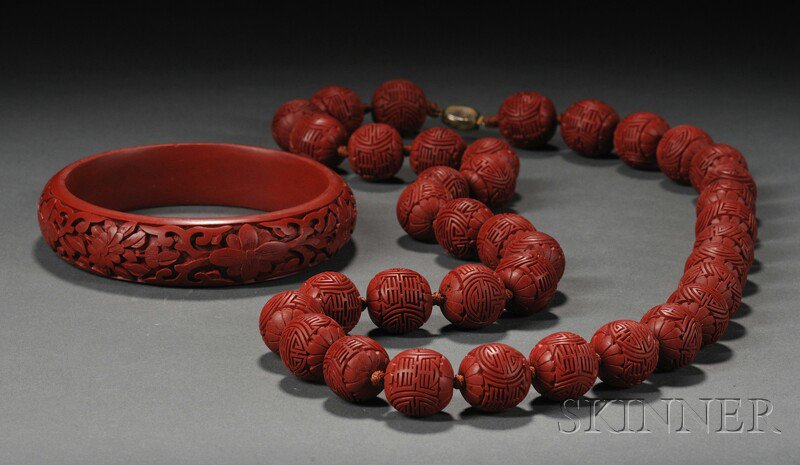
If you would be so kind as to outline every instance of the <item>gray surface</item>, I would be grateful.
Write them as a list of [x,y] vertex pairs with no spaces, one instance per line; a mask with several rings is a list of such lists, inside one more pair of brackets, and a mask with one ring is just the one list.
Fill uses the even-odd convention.
[[[445,67],[428,66],[402,54],[392,65],[369,65],[333,56],[350,67],[326,67],[319,78],[292,67],[234,67],[203,74],[181,64],[142,73],[64,73],[61,79],[18,79],[0,90],[2,248],[0,258],[0,463],[385,463],[430,464],[490,462],[663,463],[676,461],[791,462],[800,454],[796,389],[798,368],[798,225],[798,95],[794,80],[745,64],[746,76],[733,66],[709,66],[681,73],[665,73],[667,63],[623,74],[623,56],[588,70],[562,61],[488,76],[490,65],[471,62]],[[659,398],[682,397],[695,404],[703,397],[762,397],[774,402],[772,421],[784,434],[669,434],[658,428],[651,434],[559,434],[560,409],[536,399],[534,390],[517,410],[498,416],[475,415],[457,393],[445,414],[428,420],[406,420],[383,403],[365,407],[344,404],[322,387],[287,377],[277,358],[266,352],[256,327],[261,304],[275,292],[296,287],[307,275],[265,285],[213,290],[181,290],[126,284],[95,277],[62,263],[40,239],[35,214],[37,195],[50,175],[77,158],[111,148],[174,141],[215,141],[274,146],[266,130],[272,112],[283,100],[307,95],[326,83],[344,83],[366,98],[380,81],[403,74],[421,82],[430,97],[441,103],[469,103],[490,112],[512,91],[532,87],[550,96],[561,111],[574,100],[591,96],[610,102],[623,115],[643,108],[663,114],[672,124],[697,123],[719,140],[741,148],[759,185],[760,246],[742,310],[721,342],[705,350],[694,365],[630,391],[592,390],[590,398],[642,398],[656,406]],[[452,331],[437,310],[420,334],[404,338],[376,336],[393,355],[407,347],[424,346],[439,350],[456,365],[472,346],[497,340],[527,352],[537,340],[554,331],[569,330],[589,338],[597,327],[613,318],[635,318],[668,296],[678,279],[693,239],[693,191],[665,180],[661,174],[632,171],[617,160],[587,160],[568,152],[557,135],[553,151],[521,152],[522,167],[514,209],[560,241],[569,259],[556,307],[536,318],[508,320],[479,332]],[[403,184],[367,184],[344,169],[360,205],[354,242],[323,268],[346,272],[362,291],[376,272],[395,265],[417,269],[435,286],[459,262],[443,255],[438,247],[410,241],[396,223],[393,208]],[[375,335],[366,314],[354,332]],[[406,164],[399,176],[407,182],[414,177]]]

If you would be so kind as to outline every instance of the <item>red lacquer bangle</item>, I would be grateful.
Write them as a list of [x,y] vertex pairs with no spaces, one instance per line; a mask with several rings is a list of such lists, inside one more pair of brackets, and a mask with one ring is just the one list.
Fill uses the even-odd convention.
[[[250,283],[283,277],[316,265],[328,259],[349,241],[356,219],[355,201],[349,186],[336,174],[316,162],[283,152],[263,148],[225,144],[169,144],[119,149],[84,158],[61,169],[45,186],[39,200],[38,217],[43,238],[62,259],[84,270],[115,279],[151,284],[178,286],[220,286]],[[167,205],[222,205],[262,210],[258,214],[216,218],[185,218],[146,216],[126,211]]]

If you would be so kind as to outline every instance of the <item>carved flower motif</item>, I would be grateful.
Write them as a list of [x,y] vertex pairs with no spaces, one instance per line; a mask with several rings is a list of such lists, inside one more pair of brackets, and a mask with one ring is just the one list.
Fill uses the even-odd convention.
[[280,242],[260,239],[258,232],[253,226],[246,224],[240,228],[238,234],[229,234],[226,238],[226,248],[219,249],[211,252],[209,259],[212,264],[226,268],[229,275],[234,277],[240,276],[244,282],[255,279],[259,273],[269,271],[275,262],[280,261],[285,253],[286,245]]
[[111,221],[105,221],[103,226],[95,225],[91,227],[91,237],[87,246],[90,261],[96,269],[106,272],[120,272],[115,266],[121,263],[123,254],[126,248],[139,248],[144,244],[146,235],[143,231],[134,232],[136,228],[136,223],[126,223],[119,226]]

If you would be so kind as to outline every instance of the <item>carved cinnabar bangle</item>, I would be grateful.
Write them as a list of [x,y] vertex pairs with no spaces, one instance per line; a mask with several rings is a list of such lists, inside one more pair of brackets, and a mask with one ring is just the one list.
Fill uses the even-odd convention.
[[[328,259],[349,241],[356,219],[355,201],[349,186],[337,175],[319,163],[287,153],[263,148],[224,144],[170,144],[120,149],[85,158],[69,165],[52,177],[43,190],[38,207],[39,224],[44,239],[62,259],[82,269],[111,278],[150,284],[178,286],[219,286],[252,283],[286,276],[316,265]],[[173,205],[218,205],[248,208],[265,212],[251,215],[215,218],[181,218],[148,216],[125,212],[138,209]]]

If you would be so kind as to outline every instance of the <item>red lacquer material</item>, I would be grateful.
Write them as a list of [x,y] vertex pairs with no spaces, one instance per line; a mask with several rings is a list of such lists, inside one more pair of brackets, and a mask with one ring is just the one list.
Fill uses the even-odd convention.
[[290,150],[290,145],[289,140],[291,131],[299,120],[304,116],[320,111],[306,99],[295,99],[284,103],[279,107],[274,116],[271,125],[271,130],[273,138],[280,148],[286,150]]
[[756,213],[756,203],[755,198],[750,188],[746,185],[737,181],[722,179],[724,180],[718,180],[706,186],[701,192],[697,200],[696,209],[696,214],[699,215],[701,211],[709,205],[718,202],[735,202],[742,203],[754,213]]
[[327,351],[336,340],[345,336],[343,328],[335,321],[326,315],[315,313],[310,313],[297,317],[287,324],[280,338],[280,354],[282,362],[292,373],[302,379],[310,381],[321,381],[323,377],[323,362]]
[[531,385],[531,370],[528,361],[523,354],[508,345],[500,343],[491,343],[478,346],[471,350],[463,359],[459,368],[459,375],[464,378],[460,390],[462,395],[467,402],[478,410],[485,412],[498,412],[515,407],[526,397]]
[[350,402],[361,402],[368,401],[376,397],[382,390],[382,384],[374,383],[372,377],[375,372],[384,372],[389,362],[389,358],[385,349],[377,342],[369,337],[361,336],[345,336],[335,341],[326,352],[323,364],[323,374],[325,382],[336,395]]
[[742,287],[738,276],[734,271],[727,267],[723,260],[709,260],[702,261],[686,270],[679,283],[679,287],[690,284],[699,284],[709,286],[718,291],[723,297],[731,315],[735,314],[741,304],[742,294]]
[[654,307],[645,314],[641,320],[650,330],[658,342],[658,361],[657,368],[661,371],[673,370],[690,364],[699,352],[702,342],[702,325],[692,316],[684,305],[672,303],[666,303]]
[[722,180],[736,181],[746,186],[754,199],[757,197],[757,186],[749,170],[740,164],[733,161],[720,162],[709,167],[705,176],[700,183],[701,192],[707,186]]
[[713,241],[711,242],[705,242],[695,247],[687,259],[685,265],[685,271],[698,264],[713,261],[717,261],[722,263],[733,272],[734,272],[743,288],[747,279],[748,266],[743,257],[736,249],[720,241]]
[[447,188],[440,183],[426,180],[415,182],[406,187],[399,197],[396,209],[396,216],[399,223],[409,236],[418,240],[431,242],[435,240],[434,227],[434,221],[442,207],[453,198]]
[[534,231],[536,230],[533,224],[525,218],[520,215],[511,213],[504,213],[495,215],[485,222],[478,232],[477,241],[477,250],[480,260],[488,267],[495,268],[498,264],[503,256],[504,249],[512,236],[516,233],[522,231]]
[[617,126],[614,133],[614,148],[620,159],[630,166],[639,169],[657,169],[656,150],[658,143],[669,128],[668,123],[658,115],[648,112],[637,112],[624,117]]
[[434,127],[421,132],[414,140],[411,146],[409,159],[411,168],[415,173],[419,173],[433,166],[447,166],[458,169],[461,164],[461,157],[466,148],[466,144],[459,134],[451,129],[444,127]]
[[689,183],[689,171],[693,157],[703,148],[713,142],[710,136],[700,128],[688,125],[679,125],[668,130],[661,139],[657,146],[656,155],[659,168],[670,179],[684,183]]
[[402,166],[404,158],[403,147],[403,140],[395,129],[385,124],[376,123],[363,126],[355,130],[347,143],[348,160],[352,170],[358,175],[368,181],[389,179],[395,176]]
[[668,299],[668,303],[676,303],[684,305],[689,312],[702,326],[702,333],[703,345],[716,342],[726,331],[730,317],[729,309],[722,294],[712,287],[708,285],[692,283],[680,286]]
[[404,136],[409,136],[419,131],[425,121],[429,106],[424,93],[420,87],[410,81],[402,79],[396,79],[381,84],[374,93],[372,99],[372,112],[374,121],[387,124],[395,128]]
[[475,256],[477,252],[476,246],[477,236],[481,227],[492,215],[491,210],[477,199],[453,199],[441,207],[434,221],[434,229],[436,240],[445,251],[456,258],[468,259]]
[[596,157],[608,154],[612,148],[615,128],[619,122],[619,117],[613,108],[600,100],[587,99],[575,103],[568,108],[561,117],[561,134],[564,141],[569,148],[583,156]]
[[439,291],[444,301],[441,305],[443,315],[457,327],[464,329],[474,329],[487,326],[495,322],[504,308],[506,301],[506,292],[502,282],[497,274],[491,269],[479,264],[466,264],[455,268],[448,273],[441,283]]
[[659,345],[653,334],[646,325],[632,320],[615,320],[604,325],[595,333],[590,342],[594,350],[600,357],[600,368],[598,376],[604,382],[617,387],[631,387],[641,383],[653,373],[657,366],[659,351]]
[[378,273],[369,283],[366,296],[370,319],[379,327],[390,333],[398,334],[407,333],[417,329],[423,325],[431,315],[432,307],[432,295],[429,283],[423,276],[413,270],[402,268],[393,268]]
[[279,353],[279,345],[280,337],[287,324],[294,318],[307,313],[322,313],[323,309],[319,303],[305,294],[292,290],[287,290],[274,295],[263,307],[259,319],[259,328],[263,341],[272,352]]
[[546,144],[553,136],[557,125],[555,108],[548,98],[535,92],[519,92],[508,97],[501,105],[497,117],[500,132],[512,145],[522,148],[537,148]]
[[289,143],[291,152],[297,154],[308,157],[330,167],[336,167],[342,162],[343,158],[338,151],[339,147],[346,145],[348,134],[344,126],[335,117],[322,113],[315,113],[302,117],[295,125],[290,134]]
[[[355,225],[356,211],[352,192],[339,176],[322,166],[307,159],[269,149],[223,144],[171,144],[120,149],[82,159],[59,171],[45,186],[39,200],[38,219],[44,240],[62,259],[84,270],[112,278],[149,284],[198,287],[252,283],[290,275],[325,261],[347,243]],[[130,210],[160,206],[193,205],[229,205],[261,210],[266,212],[252,215],[216,218],[171,218],[125,213]]]
[[691,161],[690,168],[690,182],[699,192],[704,186],[703,181],[709,169],[714,165],[732,162],[740,165],[746,169],[748,168],[745,158],[737,149],[729,145],[723,144],[712,144],[704,147],[698,151]]
[[706,206],[698,215],[695,224],[695,233],[698,234],[704,229],[711,225],[723,222],[730,223],[738,226],[748,233],[754,242],[757,238],[757,221],[754,213],[743,204],[739,202],[733,202],[721,201]]
[[469,144],[462,157],[462,165],[466,163],[473,156],[483,154],[493,154],[493,156],[504,158],[510,163],[514,171],[514,175],[517,176],[520,170],[520,159],[516,152],[508,143],[501,139],[492,137],[488,137],[475,140]]
[[507,305],[507,310],[515,314],[526,315],[540,311],[549,306],[551,301],[555,294],[557,285],[556,272],[545,257],[526,251],[512,254],[507,253],[498,265],[496,270],[508,290],[513,294]]
[[508,255],[528,251],[536,255],[540,255],[546,259],[553,268],[556,274],[556,279],[560,281],[565,271],[565,255],[560,245],[554,238],[543,232],[539,231],[521,231],[511,235],[503,252],[504,255]]
[[735,223],[723,221],[708,226],[701,230],[696,236],[694,247],[707,242],[714,243],[720,242],[734,248],[742,255],[748,268],[752,263],[754,259],[754,242],[748,233]]
[[549,399],[557,401],[582,397],[594,384],[598,375],[599,365],[599,358],[590,345],[581,337],[571,332],[557,332],[545,337],[536,344],[529,355],[529,363],[534,368],[533,386],[539,393]]
[[334,319],[348,332],[358,323],[362,310],[362,303],[357,288],[351,280],[341,273],[329,271],[315,275],[306,280],[298,291],[304,293],[315,299],[321,304],[324,314]]
[[445,186],[450,193],[453,199],[469,197],[469,186],[464,178],[459,171],[453,168],[445,166],[433,166],[420,173],[417,179],[419,181],[427,181],[438,182]]
[[505,157],[500,157],[493,154],[478,154],[471,157],[461,165],[460,172],[468,183],[472,197],[484,203],[491,208],[501,207],[510,201],[516,190],[516,176],[512,166]]
[[340,86],[327,86],[314,93],[309,101],[320,110],[331,115],[342,123],[348,133],[352,133],[362,124],[364,117],[364,105],[356,93],[350,89]]
[[450,363],[442,354],[432,350],[421,348],[416,348],[403,351],[393,358],[387,366],[384,381],[384,388],[387,401],[402,414],[414,417],[425,417],[438,413],[448,405],[452,397],[454,372]]

